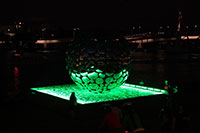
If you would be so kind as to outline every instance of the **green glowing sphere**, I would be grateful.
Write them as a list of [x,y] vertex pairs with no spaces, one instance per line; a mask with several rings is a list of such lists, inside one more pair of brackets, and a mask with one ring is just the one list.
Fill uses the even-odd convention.
[[123,37],[110,36],[103,33],[104,34],[97,34],[93,36],[88,35],[86,36],[80,36],[79,39],[75,39],[75,40],[66,52],[66,60],[67,64],[66,67],[72,80],[81,88],[89,90],[90,92],[94,92],[101,93],[115,88],[122,85],[126,81],[128,77],[132,62],[132,54],[128,44]]
[[72,73],[71,71],[70,75],[72,79],[79,87],[87,89],[90,91],[101,93],[105,91],[107,91],[113,89],[122,85],[122,84],[127,80],[129,72],[125,69],[122,71],[118,73],[105,73],[98,69],[92,72],[78,73]]

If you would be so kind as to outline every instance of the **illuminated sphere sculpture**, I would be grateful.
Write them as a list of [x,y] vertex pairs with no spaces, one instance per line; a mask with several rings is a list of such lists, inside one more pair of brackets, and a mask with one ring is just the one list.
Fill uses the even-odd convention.
[[86,89],[92,92],[101,93],[115,88],[122,85],[127,79],[129,75],[129,71],[131,67],[132,61],[132,56],[131,51],[128,44],[124,38],[108,34],[102,33],[104,34],[86,35],[81,35],[77,36],[75,41],[71,45],[66,52],[66,56],[67,68],[69,72],[71,79],[79,86],[84,89]]

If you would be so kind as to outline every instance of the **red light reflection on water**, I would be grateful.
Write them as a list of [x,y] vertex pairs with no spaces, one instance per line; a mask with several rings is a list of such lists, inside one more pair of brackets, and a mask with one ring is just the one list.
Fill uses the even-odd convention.
[[19,88],[19,82],[20,84],[19,75],[19,69],[16,65],[14,68],[14,88],[18,90]]

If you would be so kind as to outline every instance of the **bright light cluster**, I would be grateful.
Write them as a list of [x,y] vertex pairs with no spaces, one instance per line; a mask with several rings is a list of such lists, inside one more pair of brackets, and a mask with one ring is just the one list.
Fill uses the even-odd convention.
[[109,101],[113,101],[126,99],[139,97],[144,96],[156,95],[163,94],[167,94],[167,91],[161,89],[143,86],[136,85],[125,83],[119,87],[115,87],[117,88],[111,90],[104,93],[98,93],[90,92],[74,84],[64,85],[51,86],[45,87],[31,88],[31,90],[32,90],[47,94],[57,97],[67,100],[69,100],[69,98],[72,92],[76,92],[75,93],[77,100],[78,103],[83,104],[96,103]]

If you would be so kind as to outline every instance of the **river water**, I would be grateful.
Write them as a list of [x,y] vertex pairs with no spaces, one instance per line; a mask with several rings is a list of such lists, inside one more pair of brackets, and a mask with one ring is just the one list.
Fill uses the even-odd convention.
[[[177,85],[181,87],[188,86],[197,85],[200,80],[199,76],[200,74],[200,53],[190,53],[190,55],[186,54],[167,54],[163,52],[152,53],[140,52],[135,52],[134,62],[127,82],[132,83],[138,84],[139,81],[142,80],[144,81],[146,85],[162,88],[165,80],[169,80],[172,85]],[[56,55],[54,52],[53,58],[50,56],[44,57],[55,60],[55,61],[44,63],[40,60],[40,64],[30,60],[31,63],[16,63],[8,65],[8,71],[9,91],[19,90],[23,88],[27,88],[39,86],[45,86],[49,85],[62,84],[73,83],[69,76],[67,71],[65,62],[62,54],[61,54],[56,57]],[[194,87],[191,87],[190,90],[194,90],[198,91],[198,89]],[[192,58],[194,60],[188,60],[188,58]],[[38,55],[42,58],[42,55]],[[63,59],[63,61],[59,60]],[[28,61],[23,61],[26,62]]]
[[[199,101],[199,95],[200,89],[199,85],[200,81],[199,74],[200,76],[200,63],[199,61],[200,57],[199,53],[182,54],[178,54],[168,53],[162,51],[162,52],[153,53],[135,52],[134,62],[127,82],[130,83],[138,84],[140,80],[144,81],[145,85],[153,87],[163,88],[165,79],[166,81],[167,79],[172,86],[178,85],[179,91],[183,96],[182,101],[186,106],[191,115],[193,128],[198,127],[197,125],[199,118],[199,111],[198,106],[200,106]],[[69,76],[65,66],[66,66],[65,61],[54,61],[56,62],[42,63],[30,63],[12,64],[12,63],[8,65],[8,88],[7,92],[9,97],[13,97],[26,91],[33,87],[45,86],[56,85],[73,83]],[[54,59],[58,58],[61,59],[60,54],[58,57],[54,56]],[[45,55],[45,58],[49,57]]]
[[[190,58],[195,58],[195,60],[188,60],[188,54],[178,55],[172,54],[168,54],[161,52],[153,53],[135,52],[134,62],[127,81],[129,83],[138,84],[142,79],[146,86],[156,87],[159,88],[163,88],[165,80],[168,80],[170,85],[173,86],[177,85],[180,93],[184,96],[183,100],[190,105],[199,105],[198,99],[200,90],[199,84],[200,82],[199,74],[200,76],[200,63],[199,61],[200,57],[200,53],[192,53],[192,57],[191,55]],[[65,61],[54,61],[56,62],[45,63],[41,63],[35,64],[34,62],[30,64],[10,64],[8,67],[8,84],[8,96],[14,96],[28,90],[32,87],[49,86],[54,85],[69,84],[74,83],[69,76],[66,67]],[[57,57],[53,57],[54,59],[61,58],[61,54]]]

